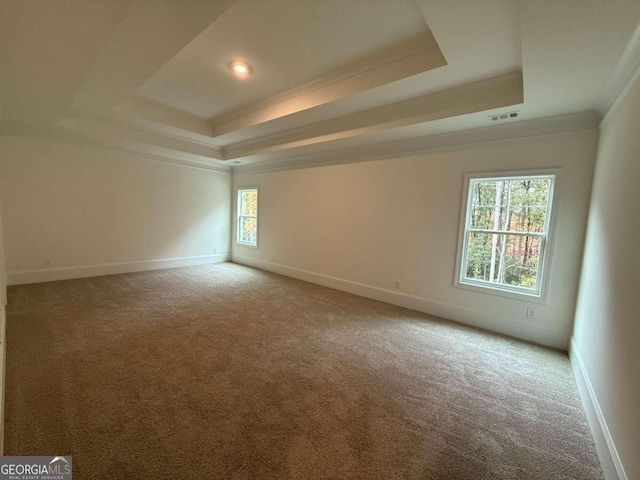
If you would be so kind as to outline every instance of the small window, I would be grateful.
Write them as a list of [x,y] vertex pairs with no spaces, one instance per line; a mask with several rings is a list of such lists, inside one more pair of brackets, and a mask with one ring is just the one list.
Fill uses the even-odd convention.
[[551,208],[555,175],[527,175],[489,178],[468,178],[465,219],[461,232],[461,246],[459,250],[457,279],[456,284],[497,290],[503,292],[541,297],[542,293],[551,219]]
[[257,247],[258,225],[258,188],[238,189],[238,201],[237,205],[238,209],[237,238],[237,243]]

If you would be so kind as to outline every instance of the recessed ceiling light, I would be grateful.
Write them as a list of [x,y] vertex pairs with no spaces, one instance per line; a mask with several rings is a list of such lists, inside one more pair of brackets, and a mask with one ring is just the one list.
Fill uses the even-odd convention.
[[235,73],[239,75],[247,75],[251,73],[252,69],[252,67],[248,64],[244,62],[240,61],[233,61],[228,64],[230,69]]

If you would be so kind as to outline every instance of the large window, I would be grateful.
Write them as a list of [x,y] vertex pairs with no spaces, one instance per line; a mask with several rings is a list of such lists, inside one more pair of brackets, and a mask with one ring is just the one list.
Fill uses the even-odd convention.
[[513,294],[522,294],[538,297],[542,296],[545,266],[549,241],[549,232],[555,175],[524,175],[517,176],[482,178],[467,178],[466,214],[461,232],[461,245],[459,249],[457,284],[492,289]]
[[237,233],[237,243],[257,247],[258,229],[258,188],[244,188],[238,190],[237,210],[238,214]]

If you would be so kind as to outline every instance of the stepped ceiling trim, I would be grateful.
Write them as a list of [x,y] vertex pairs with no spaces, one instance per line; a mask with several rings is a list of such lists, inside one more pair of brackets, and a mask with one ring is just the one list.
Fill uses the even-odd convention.
[[[445,2],[437,0],[379,0],[374,9],[363,0],[348,0],[343,9],[313,0],[270,0],[268,8],[259,0],[168,0],[152,5],[147,0],[97,0],[60,7],[62,0],[52,0],[36,7],[28,2],[9,0],[0,24],[0,132],[99,146],[146,157],[220,171],[282,168],[358,160],[367,156],[404,154],[416,144],[434,145],[446,139],[492,138],[494,130],[520,135],[519,125],[545,118],[560,118],[578,112],[605,114],[638,67],[640,4],[635,0],[619,0],[614,7],[595,0],[571,2],[500,0]],[[232,76],[215,38],[227,46],[242,45],[239,57],[250,59],[253,52],[266,52],[281,68],[258,64],[254,78],[243,83]],[[266,27],[261,15],[280,21],[280,12],[298,15],[301,25],[281,20],[282,33]],[[512,129],[490,123],[488,116],[518,110]],[[197,108],[199,103],[226,96],[225,86],[233,90],[233,102],[214,108]],[[169,71],[184,81],[182,91],[163,84]],[[301,52],[314,52],[293,63],[281,52]],[[196,80],[174,66],[187,65],[203,75]],[[255,24],[236,29],[247,13]],[[297,38],[304,38],[310,45],[290,45]],[[193,114],[197,111],[217,112],[206,118]],[[268,91],[262,89],[261,80],[271,81]],[[363,19],[385,29],[374,31]],[[300,71],[285,69],[283,65],[299,66]],[[207,66],[209,51],[215,59]],[[157,94],[170,91],[174,97]]]

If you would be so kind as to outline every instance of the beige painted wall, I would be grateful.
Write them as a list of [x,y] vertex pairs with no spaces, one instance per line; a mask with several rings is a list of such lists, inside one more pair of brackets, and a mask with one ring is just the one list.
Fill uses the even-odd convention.
[[[336,278],[323,280],[325,284],[341,288],[345,286],[372,296],[495,330],[562,348],[567,348],[572,326],[581,255],[598,133],[590,131],[464,146],[417,157],[285,171],[234,175],[234,187],[258,185],[260,189],[259,249],[251,249],[233,243],[233,260],[312,280],[319,279],[308,274],[312,272]],[[562,167],[557,182],[557,222],[548,298],[544,305],[461,289],[453,286],[464,173],[543,168]],[[524,318],[528,305],[537,307],[538,319],[530,322]],[[340,279],[376,287],[368,290],[358,285],[341,283]],[[394,279],[400,280],[402,297],[393,290]],[[281,266],[304,270],[298,272]]]
[[[212,256],[215,248],[223,259],[229,250],[231,178],[228,174],[166,163],[95,148],[16,136],[0,136],[0,177],[3,181],[3,218],[6,266],[9,279],[53,279],[57,277],[37,275],[53,272],[72,277],[87,274],[109,273],[113,270],[73,268],[118,263],[135,263],[133,269],[139,270],[164,264],[136,263],[174,258]],[[50,259],[50,266],[45,266],[44,259]]]
[[586,241],[580,291],[576,314],[574,345],[579,354],[618,453],[629,479],[640,478],[640,458],[638,454],[640,442],[640,260],[638,252],[640,226],[640,70],[602,123]]

